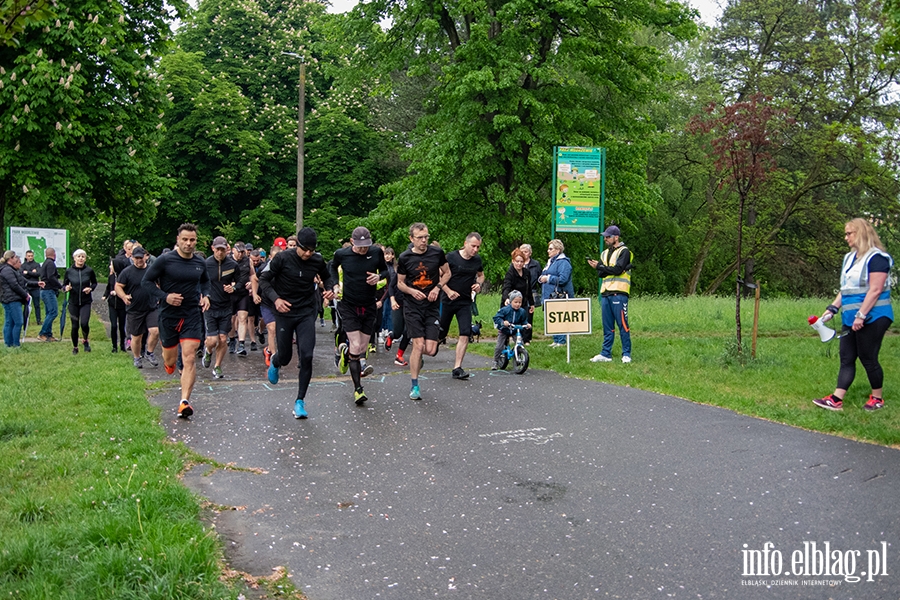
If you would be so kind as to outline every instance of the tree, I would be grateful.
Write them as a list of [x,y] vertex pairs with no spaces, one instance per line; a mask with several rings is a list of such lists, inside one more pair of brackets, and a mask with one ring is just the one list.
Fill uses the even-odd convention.
[[[686,292],[714,293],[750,261],[769,291],[796,294],[823,294],[832,289],[841,246],[835,243],[844,221],[863,213],[884,224],[896,223],[898,182],[896,162],[900,105],[894,92],[898,79],[898,57],[882,56],[875,51],[881,16],[877,3],[834,1],[826,3],[761,0],[729,2],[717,29],[713,30],[709,45],[715,78],[722,83],[722,105],[746,101],[758,92],[772,98],[771,105],[785,109],[792,124],[785,129],[783,142],[773,155],[778,168],[751,199],[743,229],[742,262],[736,261],[737,223],[714,164],[688,135],[674,133],[658,157],[667,167],[659,180],[683,195],[682,212],[677,214],[694,261],[684,286]],[[699,61],[694,73],[705,67]],[[744,279],[758,277],[746,272]],[[672,203],[680,200],[673,192]]]
[[179,51],[161,61],[160,71],[175,104],[166,123],[170,133],[163,147],[167,171],[178,180],[178,201],[162,206],[154,230],[167,231],[190,214],[205,234],[226,233],[261,246],[294,231],[297,136],[297,90],[300,59],[307,63],[304,216],[335,214],[319,238],[339,240],[347,235],[353,218],[365,215],[377,205],[377,188],[394,177],[395,169],[384,168],[385,157],[392,155],[384,136],[368,124],[369,110],[352,88],[338,83],[349,48],[336,32],[342,17],[326,14],[324,6],[316,2],[254,0],[247,2],[231,0],[203,0],[192,20],[178,32]]
[[[779,144],[780,125],[779,120],[785,111],[776,109],[767,103],[769,99],[754,94],[748,101],[731,104],[718,110],[712,104],[707,110],[708,118],[695,118],[689,125],[689,130],[699,134],[713,134],[710,144],[710,153],[714,160],[714,167],[721,176],[721,185],[727,187],[738,196],[736,262],[738,270],[742,264],[742,249],[745,207],[751,196],[756,193],[776,167],[772,149]],[[742,337],[740,313],[740,302],[745,281],[739,275],[736,279],[735,312],[737,352],[742,354]]]
[[649,0],[624,3],[553,1],[544,3],[479,0],[463,4],[422,1],[377,0],[359,5],[354,11],[364,32],[386,18],[392,23],[381,41],[374,44],[383,84],[394,71],[437,79],[405,154],[411,165],[406,178],[386,188],[387,197],[368,220],[375,231],[401,239],[407,224],[427,217],[431,231],[447,247],[461,243],[467,232],[475,228],[486,237],[483,249],[490,278],[498,280],[507,267],[510,249],[524,241],[539,243],[549,237],[552,148],[557,145],[598,145],[608,147],[608,212],[623,225],[652,212],[658,195],[646,186],[646,157],[651,147],[652,127],[640,109],[655,95],[666,58],[651,45],[637,41],[643,33],[687,39],[697,31],[685,5]]
[[165,3],[160,0],[100,4],[78,0],[56,7],[56,18],[39,15],[25,25],[16,47],[0,46],[0,145],[5,149],[0,155],[0,230],[11,216],[31,220],[35,214],[46,224],[57,215],[90,216],[142,203],[151,213],[166,185],[152,167],[161,126],[160,120],[168,102],[151,69],[155,55],[164,51],[170,33],[168,23],[186,9],[184,2]]

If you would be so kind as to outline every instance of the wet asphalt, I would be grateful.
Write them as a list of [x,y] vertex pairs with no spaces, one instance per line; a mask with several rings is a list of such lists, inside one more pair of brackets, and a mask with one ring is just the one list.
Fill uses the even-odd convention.
[[[267,383],[262,352],[226,356],[224,380],[212,380],[210,370],[199,368],[190,421],[174,418],[180,394],[176,384],[151,397],[169,437],[232,469],[193,468],[183,479],[189,487],[221,508],[212,518],[233,568],[264,576],[281,564],[311,600],[387,598],[585,599],[589,598],[900,598],[900,518],[894,504],[900,493],[900,453],[896,450],[796,429],[667,396],[565,377],[533,367],[523,375],[489,371],[487,358],[469,354],[464,365],[473,373],[468,382],[451,379],[453,352],[442,346],[437,358],[426,358],[421,401],[409,400],[409,373],[384,352],[369,357],[377,372],[364,382],[370,399],[363,408],[354,406],[350,381],[335,370],[330,327],[318,328],[314,379],[307,397],[308,420],[295,420],[290,413],[296,394],[296,363],[283,368],[279,385]],[[816,557],[828,542],[829,574],[818,575]],[[148,380],[173,379],[160,369],[144,368]],[[763,557],[770,570],[747,566],[750,557]],[[629,368],[616,362],[598,368]]]

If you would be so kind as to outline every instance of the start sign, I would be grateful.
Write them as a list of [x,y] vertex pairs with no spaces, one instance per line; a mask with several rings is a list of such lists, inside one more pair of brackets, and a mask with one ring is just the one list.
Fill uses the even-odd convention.
[[564,299],[549,299],[544,301],[544,329],[546,335],[592,334],[591,298],[566,298]]

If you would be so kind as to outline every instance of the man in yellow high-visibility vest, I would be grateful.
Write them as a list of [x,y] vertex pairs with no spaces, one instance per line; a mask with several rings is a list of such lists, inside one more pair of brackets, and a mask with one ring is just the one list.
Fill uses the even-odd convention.
[[632,253],[620,240],[620,228],[612,224],[602,233],[607,247],[601,255],[600,261],[589,259],[588,264],[597,270],[598,276],[602,279],[600,303],[604,336],[601,353],[592,358],[591,362],[612,362],[612,348],[615,337],[615,328],[618,324],[622,346],[622,363],[631,363],[631,342],[627,311],[631,282],[631,271]]

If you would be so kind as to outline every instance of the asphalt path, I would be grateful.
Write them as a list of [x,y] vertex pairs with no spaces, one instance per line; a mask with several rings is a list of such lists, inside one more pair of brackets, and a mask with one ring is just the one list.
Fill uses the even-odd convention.
[[[384,352],[370,357],[377,373],[364,381],[370,401],[356,408],[349,379],[335,370],[330,327],[318,329],[313,383],[307,397],[308,420],[295,420],[290,413],[296,393],[295,366],[284,367],[279,385],[268,384],[261,352],[226,357],[224,380],[212,380],[210,370],[199,368],[190,421],[174,418],[180,394],[176,384],[152,396],[170,438],[235,469],[193,468],[183,479],[189,487],[222,508],[212,518],[233,567],[260,576],[283,564],[311,600],[387,598],[484,598],[494,600],[533,598],[900,598],[899,516],[894,505],[899,494],[900,454],[895,450],[796,429],[667,396],[565,377],[533,367],[523,375],[488,370],[488,359],[469,354],[465,365],[474,375],[466,382],[451,379],[453,351],[443,346],[437,358],[426,358],[421,402],[408,399],[409,375]],[[147,379],[173,379],[160,369],[144,368]],[[615,362],[597,369],[630,367]]]

